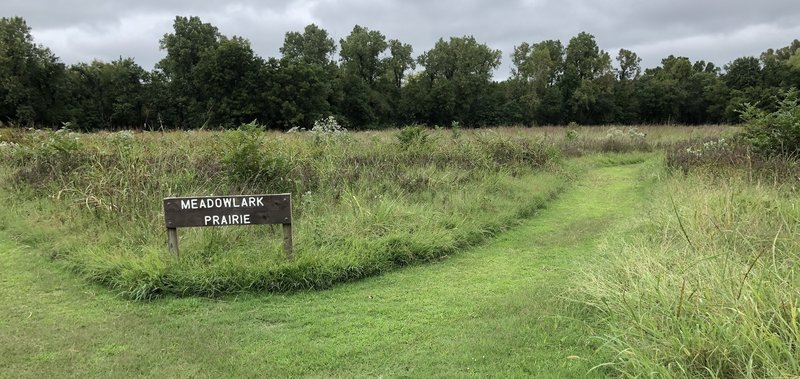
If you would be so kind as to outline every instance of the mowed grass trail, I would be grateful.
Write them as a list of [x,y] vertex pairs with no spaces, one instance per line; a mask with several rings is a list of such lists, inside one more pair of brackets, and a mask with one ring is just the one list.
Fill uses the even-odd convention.
[[605,359],[594,356],[593,344],[582,321],[567,312],[560,297],[580,263],[593,259],[594,249],[605,233],[636,210],[646,194],[640,177],[650,163],[644,163],[591,169],[579,183],[525,223],[484,246],[454,255],[440,262],[406,268],[325,291],[288,294],[255,294],[217,299],[197,298],[167,298],[147,303],[119,299],[102,288],[79,280],[39,252],[0,237],[0,377],[118,377],[127,376],[192,377],[462,377],[469,374],[504,377],[581,377],[602,375],[589,369]]

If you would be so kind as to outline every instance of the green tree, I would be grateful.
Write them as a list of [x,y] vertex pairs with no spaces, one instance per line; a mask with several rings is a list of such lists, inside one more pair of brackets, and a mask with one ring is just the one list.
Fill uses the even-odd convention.
[[371,85],[374,84],[383,71],[383,63],[380,56],[387,48],[388,44],[385,39],[384,35],[377,31],[372,31],[366,28],[356,25],[348,36],[344,39],[340,40],[341,50],[340,54],[343,67],[346,73],[356,76]]
[[539,89],[555,85],[563,70],[564,56],[564,48],[561,42],[556,40],[548,40],[542,42],[533,44],[523,43],[519,46],[515,46],[512,55],[512,76],[518,79],[531,83],[534,88]]
[[356,25],[347,37],[340,40],[341,50],[340,54],[342,63],[342,84],[344,99],[340,107],[341,113],[356,127],[366,126],[388,121],[391,111],[388,94],[378,81],[385,74],[385,62],[382,56],[389,46],[384,35],[379,32]]
[[763,68],[762,72],[764,85],[769,87],[788,88],[792,86],[792,69],[788,63],[788,59],[781,59],[774,49],[769,49],[760,55],[761,64]]
[[640,106],[640,114],[642,121],[658,123],[667,122],[674,122],[688,124],[696,124],[708,122],[720,122],[724,116],[724,110],[728,95],[727,85],[719,78],[719,71],[715,65],[702,61],[692,63],[687,57],[676,57],[671,55],[663,60],[661,67],[646,70],[638,84],[637,91],[637,96]]
[[285,34],[284,44],[280,49],[281,54],[285,60],[297,61],[324,66],[332,63],[332,56],[336,51],[336,47],[335,43],[326,30],[321,28],[314,24],[308,24],[302,33],[293,31]]
[[564,48],[561,42],[556,40],[549,40],[530,45],[526,42],[514,47],[514,51],[511,55],[512,61],[512,77],[506,91],[509,99],[508,105],[513,111],[516,116],[511,118],[512,122],[528,124],[539,123],[560,123],[561,101],[553,101],[556,93],[556,87],[563,71],[564,53]]
[[777,49],[769,49],[760,55],[760,60],[762,67],[763,83],[765,87],[788,89],[800,87],[800,40],[795,39],[787,46]]
[[638,113],[639,107],[638,99],[636,95],[636,89],[641,73],[641,60],[635,52],[621,48],[616,58],[618,66],[616,70],[617,78],[613,86],[614,108],[615,112],[614,121],[618,123],[627,124],[637,123],[639,117]]
[[725,66],[725,72],[724,79],[726,83],[731,89],[744,90],[750,87],[756,87],[762,85],[762,71],[759,59],[752,57],[742,57],[737,59]]
[[383,59],[384,75],[382,79],[379,83],[379,89],[386,97],[390,111],[388,122],[396,124],[399,124],[406,120],[401,112],[401,107],[403,92],[403,86],[405,82],[408,71],[416,68],[416,60],[412,57],[413,49],[410,44],[405,44],[397,40],[393,39],[388,41],[388,46],[389,56]]
[[422,112],[417,115],[417,121],[439,124],[448,124],[452,121],[458,121],[465,125],[486,125],[496,116],[498,103],[495,88],[491,85],[492,73],[500,64],[501,52],[478,42],[471,36],[464,37],[451,37],[449,41],[440,39],[433,48],[418,57],[418,63],[426,68],[413,84],[422,88],[413,91],[423,105],[416,108]]
[[69,119],[83,130],[89,130],[142,127],[145,123],[144,113],[145,93],[143,84],[147,76],[146,72],[130,58],[120,59],[108,63],[96,60],[90,63],[81,63],[71,66],[68,71],[70,99],[68,109]]
[[662,59],[662,66],[646,70],[638,84],[637,91],[637,96],[640,106],[639,111],[643,122],[666,123],[679,122],[682,105],[686,102],[688,95],[682,83],[686,81],[692,72],[692,65],[688,58],[671,56]]
[[390,56],[384,59],[383,66],[385,67],[386,73],[393,87],[399,90],[402,86],[407,70],[412,70],[416,68],[416,62],[412,56],[413,50],[412,46],[409,44],[404,44],[397,40],[393,39],[388,41],[388,47],[390,52]]
[[260,119],[268,124],[285,130],[294,127],[299,127],[309,129],[315,121],[329,115],[331,111],[330,99],[334,89],[327,66],[287,60],[278,60],[273,58],[269,60],[263,71],[262,87],[258,90],[263,94],[262,115]]
[[265,118],[273,124],[285,129],[294,127],[311,128],[314,121],[327,116],[334,111],[334,107],[342,103],[344,98],[341,87],[340,69],[332,59],[336,51],[336,44],[327,31],[311,23],[301,32],[286,32],[284,43],[280,50],[283,55],[280,60],[271,59],[266,68],[268,80],[264,87],[269,89],[266,111],[269,115]]
[[613,110],[612,90],[614,81],[610,55],[599,48],[593,36],[583,31],[571,39],[565,50],[564,71],[561,83],[562,92],[569,120],[587,124],[610,122],[613,117]]
[[208,99],[201,98],[197,85],[199,81],[194,78],[194,68],[206,54],[206,51],[215,49],[219,46],[221,35],[216,27],[208,23],[203,23],[197,16],[187,17],[176,16],[173,25],[174,32],[164,35],[160,42],[160,47],[168,53],[155,67],[163,73],[163,78],[166,82],[170,98],[169,109],[165,109],[163,116],[168,123],[178,127],[200,127],[207,119],[207,107]]
[[635,52],[625,49],[620,49],[616,59],[620,68],[616,70],[619,81],[629,81],[638,79],[641,74],[641,59]]
[[63,110],[65,67],[49,49],[34,43],[30,28],[22,18],[18,17],[7,18],[3,17],[0,22],[0,121],[10,121],[32,126],[38,123],[49,125],[57,125],[64,116]]
[[262,105],[261,90],[263,79],[262,72],[265,62],[254,54],[249,42],[245,38],[237,37],[228,38],[223,36],[215,48],[204,50],[192,73],[192,87],[197,89],[196,95],[198,110],[205,110],[203,124],[214,126],[236,126],[259,118]]
[[730,89],[731,97],[726,111],[728,119],[735,122],[739,117],[738,115],[745,104],[756,104],[765,109],[771,109],[775,104],[774,93],[764,86],[765,79],[760,60],[751,56],[738,58],[726,65],[723,80]]

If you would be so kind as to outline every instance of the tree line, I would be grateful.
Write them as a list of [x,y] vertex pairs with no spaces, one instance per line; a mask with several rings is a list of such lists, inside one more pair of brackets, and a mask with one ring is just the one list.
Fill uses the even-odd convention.
[[216,27],[197,18],[177,16],[172,31],[161,38],[160,47],[167,55],[149,72],[130,58],[66,65],[46,47],[35,43],[24,18],[0,18],[0,122],[8,125],[58,127],[65,123],[86,131],[128,128],[145,129],[183,129],[229,127],[255,120],[272,129],[310,128],[316,120],[331,116],[353,129],[390,127],[408,124],[483,126],[504,125],[666,123],[696,124],[738,122],[738,111],[749,102],[770,111],[788,89],[800,87],[800,39],[780,49],[768,49],[758,57],[740,57],[721,68],[713,63],[669,55],[658,67],[642,70],[637,53],[622,48],[615,57],[599,48],[593,35],[583,32],[570,39],[566,45],[557,40],[521,43],[511,52],[512,75],[504,81],[493,80],[492,72],[500,65],[502,53],[468,36],[437,40],[434,47],[415,57],[412,46],[357,24],[338,44],[325,30],[311,23],[301,31],[286,32],[280,57],[263,58],[255,54],[247,38],[223,36]]

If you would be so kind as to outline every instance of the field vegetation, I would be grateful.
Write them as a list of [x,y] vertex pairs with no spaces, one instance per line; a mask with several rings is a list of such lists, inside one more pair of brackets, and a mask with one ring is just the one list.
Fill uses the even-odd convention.
[[623,376],[654,375],[668,377],[791,377],[800,374],[800,279],[797,271],[800,249],[800,209],[797,202],[800,189],[800,163],[797,159],[799,117],[796,101],[791,99],[774,112],[747,110],[748,124],[737,138],[715,138],[702,141],[685,141],[669,148],[663,159],[663,181],[653,192],[643,214],[629,223],[629,231],[609,237],[599,251],[603,263],[587,266],[572,295],[590,308],[588,319],[596,320],[598,337],[603,347],[614,352],[615,358],[605,364]]
[[[793,154],[794,101],[790,98],[772,113],[751,110],[751,122],[741,128],[649,126],[435,129],[414,126],[383,132],[346,132],[330,119],[321,120],[314,130],[289,133],[266,132],[253,123],[232,131],[78,133],[1,129],[3,211],[0,215],[0,234],[34,248],[34,256],[4,253],[1,260],[6,269],[46,264],[78,274],[83,281],[67,286],[77,292],[88,281],[102,285],[104,309],[138,308],[138,318],[122,321],[137,330],[140,321],[157,329],[165,312],[188,322],[202,322],[209,313],[226,320],[243,312],[277,322],[279,329],[246,334],[236,324],[252,330],[252,323],[237,321],[225,330],[211,326],[214,334],[236,335],[243,351],[230,344],[169,353],[171,360],[193,365],[224,347],[232,360],[212,362],[215,374],[249,375],[238,363],[257,352],[273,351],[276,359],[254,363],[251,369],[276,375],[462,375],[471,373],[509,376],[548,373],[567,376],[786,377],[800,373],[797,350],[800,343],[800,283],[797,278],[800,168]],[[291,262],[282,254],[279,229],[266,226],[182,229],[182,257],[167,254],[160,199],[165,196],[243,193],[290,192],[294,195],[296,256]],[[34,376],[62,366],[77,374],[95,375],[104,369],[148,370],[108,352],[84,368],[64,364],[76,357],[42,355],[40,370],[21,363],[34,346],[15,338],[22,350],[7,350],[5,367]],[[14,320],[25,309],[22,271],[7,278],[7,317]],[[149,356],[136,342],[121,345],[112,332],[101,346]],[[26,336],[42,334],[41,323],[12,321]],[[288,365],[281,362],[298,350],[320,358]],[[30,292],[34,302],[56,314],[62,306]],[[70,342],[67,336],[43,344],[55,352]],[[391,302],[371,305],[372,299],[405,299],[406,310]],[[71,309],[79,322],[102,325],[100,321]],[[360,355],[378,345],[393,356]],[[190,329],[178,327],[172,337],[192,340]],[[343,300],[364,314],[357,316],[336,306]],[[171,364],[155,364],[150,373],[170,373]],[[345,336],[353,327],[366,332],[358,341]],[[322,325],[351,324],[340,333]],[[262,295],[263,291],[294,292],[288,295]],[[285,347],[262,342],[277,337]],[[334,284],[363,278],[360,282],[338,287]],[[371,359],[394,364],[377,367]],[[293,293],[333,287],[331,291]],[[408,345],[409,337],[426,347]]]
[[596,351],[591,329],[583,321],[582,310],[565,310],[558,296],[573,282],[576,263],[593,260],[599,233],[612,232],[619,223],[634,214],[652,180],[641,181],[657,166],[644,155],[584,156],[579,163],[588,167],[564,192],[529,219],[481,246],[464,250],[437,261],[407,267],[323,290],[273,294],[252,292],[220,297],[170,296],[145,302],[127,299],[72,274],[66,266],[51,261],[39,246],[27,246],[12,234],[0,230],[0,341],[0,368],[5,376],[16,377],[78,376],[83,377],[134,376],[185,377],[453,377],[474,376],[517,377],[601,377],[608,373],[591,367],[611,358],[604,350]]
[[[722,65],[671,55],[647,69],[632,50],[603,51],[593,35],[582,31],[568,41],[522,42],[506,54],[468,36],[441,38],[427,51],[415,53],[412,46],[359,25],[337,42],[317,24],[286,33],[279,57],[258,57],[246,37],[228,36],[194,16],[179,16],[158,44],[166,55],[149,71],[130,58],[67,65],[35,39],[22,17],[0,17],[0,342],[0,374],[11,377],[120,376],[254,377],[477,376],[521,377],[640,376],[735,378],[800,377],[800,228],[800,99],[800,40]],[[168,196],[292,193],[294,217],[294,257],[283,254],[280,226],[181,228],[181,257],[168,255],[161,199]],[[511,57],[511,73],[505,81],[492,78],[505,55]]]
[[[78,134],[65,129],[53,132],[4,129],[3,195],[9,207],[1,224],[31,242],[46,244],[50,257],[66,263],[85,278],[105,284],[129,297],[144,299],[168,293],[182,295],[216,295],[240,291],[317,289],[383,272],[397,266],[438,259],[483,241],[528,217],[567,187],[580,168],[564,163],[565,158],[600,152],[647,152],[671,141],[665,128],[604,128],[560,129],[434,130],[413,126],[388,133],[347,133],[331,118],[319,121],[312,131],[292,133],[265,132],[255,124],[247,124],[234,131]],[[295,258],[289,261],[282,252],[279,227],[180,229],[183,255],[177,260],[165,253],[163,214],[160,201],[163,197],[286,192],[294,194]],[[720,127],[686,129],[699,135],[719,133]]]
[[[266,133],[253,123],[229,132],[137,133],[124,132],[83,135],[64,130],[53,132],[4,130],[4,202],[14,205],[5,212],[2,225],[30,241],[47,245],[52,258],[68,263],[75,271],[131,297],[143,299],[167,293],[187,295],[211,295],[248,290],[278,291],[325,288],[336,283],[379,273],[397,266],[438,259],[483,241],[527,217],[566,187],[570,176],[555,145],[540,137],[491,132],[430,132],[420,127],[405,128],[393,134],[366,133],[355,135],[338,130],[330,119],[307,133]],[[163,196],[286,192],[294,194],[295,256],[290,262],[282,253],[279,229],[270,227],[181,229],[183,254],[178,260],[164,253]]]

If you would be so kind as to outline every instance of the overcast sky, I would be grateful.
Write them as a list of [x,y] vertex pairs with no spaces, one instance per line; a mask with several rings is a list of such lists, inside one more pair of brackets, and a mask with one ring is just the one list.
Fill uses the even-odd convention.
[[96,59],[108,61],[121,57],[132,57],[148,71],[165,53],[159,50],[159,38],[172,31],[173,17],[194,15],[216,26],[226,36],[238,35],[249,39],[255,51],[263,57],[278,56],[285,32],[302,29],[306,24],[315,23],[325,29],[337,40],[348,35],[355,23],[381,32],[389,39],[398,39],[413,46],[415,56],[431,48],[440,37],[474,35],[477,40],[503,52],[503,66],[494,73],[497,80],[509,76],[510,56],[514,46],[524,42],[533,43],[548,39],[559,39],[566,45],[571,37],[582,31],[594,34],[600,47],[615,57],[620,48],[632,49],[643,59],[643,68],[658,66],[662,58],[671,54],[713,62],[721,66],[740,56],[756,56],[766,49],[786,46],[794,39],[800,38],[800,0],[524,0],[510,1],[444,0],[289,0],[281,1],[143,0],[133,1],[65,0],[0,0],[3,17],[20,16],[27,21],[36,42],[47,46],[67,64]]

